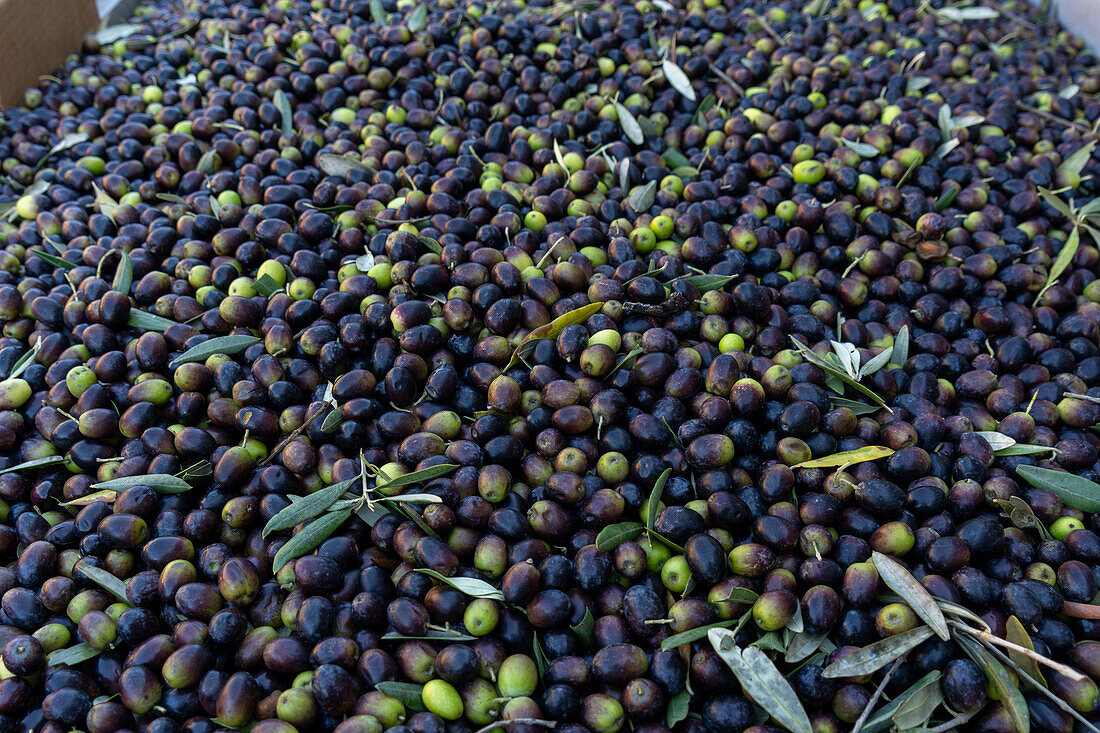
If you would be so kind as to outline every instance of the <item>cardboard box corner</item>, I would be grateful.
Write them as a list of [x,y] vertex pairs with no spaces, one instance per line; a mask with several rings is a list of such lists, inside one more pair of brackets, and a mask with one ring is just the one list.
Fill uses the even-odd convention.
[[62,64],[66,57],[80,49],[84,36],[95,28],[99,20],[95,0],[0,0],[0,107],[19,105],[26,89],[36,86],[41,76],[50,73]]

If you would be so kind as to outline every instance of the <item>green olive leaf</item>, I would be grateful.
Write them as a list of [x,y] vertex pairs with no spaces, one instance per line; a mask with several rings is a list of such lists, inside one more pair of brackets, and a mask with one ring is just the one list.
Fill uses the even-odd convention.
[[48,654],[46,662],[48,666],[75,666],[97,656],[103,651],[82,642],[63,649],[58,649]]
[[281,89],[276,89],[272,98],[274,103],[280,114],[281,130],[282,134],[292,134],[294,130],[292,108],[287,94]]
[[859,368],[858,378],[861,379],[875,373],[887,365],[891,361],[893,352],[893,346],[888,346],[866,362]]
[[1038,194],[1043,201],[1059,212],[1062,216],[1071,221],[1075,220],[1074,213],[1064,201],[1056,194],[1052,191],[1043,187],[1038,187]]
[[22,354],[12,367],[11,371],[6,378],[11,379],[18,378],[35,360],[41,348],[41,339],[38,339],[27,351]]
[[1017,684],[1000,662],[975,641],[961,634],[955,636],[955,641],[972,660],[981,667],[993,689],[997,691],[1001,702],[1019,733],[1030,733],[1030,720],[1027,703]]
[[645,136],[641,127],[638,121],[625,105],[620,102],[616,101],[614,105],[618,118],[619,123],[624,133],[629,140],[636,145],[642,145],[645,141]]
[[184,479],[168,474],[144,474],[117,478],[93,484],[91,488],[98,489],[106,489],[120,492],[137,485],[144,485],[149,486],[157,492],[167,494],[180,493],[190,490],[190,486]]
[[662,158],[671,169],[691,165],[691,160],[679,150],[675,148],[670,148],[662,154]]
[[57,455],[51,455],[18,464],[0,470],[0,474],[12,473],[21,471],[41,468],[65,463],[65,456]]
[[400,701],[406,709],[416,712],[422,712],[427,710],[422,699],[423,685],[402,682],[384,681],[376,684],[375,689]]
[[953,203],[961,189],[956,186],[951,186],[938,198],[934,206],[935,212],[941,212]]
[[717,106],[717,97],[713,94],[707,94],[699,103],[692,117],[692,124],[697,125],[704,120],[708,112]]
[[628,203],[636,212],[643,213],[647,211],[653,204],[655,200],[657,181],[651,181],[643,186],[635,187],[631,192],[628,198]]
[[626,354],[604,378],[605,380],[608,378],[620,369],[626,367],[631,368],[636,360],[645,351],[641,347],[637,347]]
[[120,255],[120,261],[116,269],[111,288],[125,295],[128,295],[132,284],[133,276],[133,271],[132,260],[127,252],[121,250]]
[[838,408],[843,407],[851,410],[858,416],[873,414],[879,412],[881,408],[879,407],[833,395],[830,395],[829,399],[833,406]]
[[866,446],[861,448],[841,452],[827,456],[802,462],[794,465],[791,469],[806,468],[830,468],[877,460],[888,457],[893,454],[895,450],[882,446]]
[[678,278],[677,282],[686,282],[697,288],[702,295],[711,291],[720,290],[726,285],[736,279],[737,276],[729,275],[701,274],[703,275],[694,275]]
[[389,16],[384,9],[380,0],[370,0],[369,6],[372,19],[377,23],[384,26],[389,26]]
[[1047,490],[1058,496],[1066,505],[1084,512],[1091,513],[1100,511],[1100,485],[1076,474],[1041,467],[1021,465],[1016,468],[1017,474],[1034,487]]
[[839,379],[842,383],[868,397],[880,407],[892,413],[891,409],[886,405],[885,401],[874,392],[849,376],[845,371],[821,357],[808,347],[800,342],[792,336],[791,338],[802,357],[824,371],[829,376]]
[[568,325],[582,324],[590,317],[601,310],[604,304],[600,301],[586,305],[563,314],[549,323],[534,329],[523,338],[516,348],[504,371],[508,371],[518,362],[523,360],[534,348],[535,342],[541,339],[555,339]]
[[1053,286],[1059,278],[1071,264],[1079,248],[1080,236],[1078,229],[1075,225],[1050,268],[1046,282],[1033,301],[1032,305],[1033,309],[1048,289]]
[[776,721],[793,733],[814,733],[808,716],[792,687],[762,650],[753,647],[742,649],[737,646],[734,631],[718,628],[708,631],[708,637],[715,651],[733,672],[745,692]]
[[250,346],[260,342],[259,338],[248,335],[238,334],[211,338],[189,349],[170,361],[169,368],[174,368],[182,364],[192,362],[204,362],[210,357],[216,355],[223,355],[230,356],[245,350]]
[[265,297],[269,297],[283,289],[271,276],[264,274],[254,281],[253,286],[258,293]]
[[272,533],[292,528],[296,525],[314,518],[326,511],[355,484],[360,480],[358,476],[321,489],[291,503],[272,516],[262,531],[262,536],[266,537]]
[[1091,157],[1096,147],[1097,143],[1095,140],[1091,140],[1069,156],[1059,165],[1058,170],[1060,172],[1078,176],[1081,174]]
[[787,648],[783,641],[782,635],[778,632],[766,632],[749,645],[765,651],[775,651],[781,654],[785,654]]
[[173,326],[178,325],[175,321],[150,313],[136,309],[132,309],[128,321],[129,326],[147,331],[153,331],[162,332]]
[[666,79],[673,88],[681,95],[690,101],[696,101],[697,97],[695,92],[687,75],[675,62],[668,58],[662,59],[662,71]]
[[288,562],[310,552],[331,536],[345,522],[351,517],[350,509],[325,514],[319,518],[313,521],[288,540],[277,552],[273,561],[273,572],[277,572]]
[[867,158],[873,158],[880,155],[880,150],[874,146],[867,143],[845,139],[847,138],[838,138],[842,144],[856,152],[862,157]]
[[595,543],[598,550],[604,552],[610,552],[624,542],[632,540],[639,536],[646,528],[639,522],[624,522],[606,526],[598,533]]
[[576,634],[581,641],[584,648],[588,649],[592,645],[594,637],[594,627],[595,621],[590,609],[586,609],[585,615],[580,622],[570,627],[572,631]]
[[93,183],[94,197],[94,206],[99,212],[114,221],[118,209],[121,205],[97,185]]
[[924,620],[940,638],[946,641],[950,639],[950,634],[945,617],[932,596],[901,563],[889,556],[873,550],[872,561],[883,582],[900,596],[920,618]]
[[415,33],[421,31],[426,27],[428,6],[425,4],[419,4],[409,16],[406,24],[409,31]]
[[805,632],[793,634],[785,652],[784,661],[790,664],[798,664],[812,655],[825,643],[828,637],[828,633],[821,633],[813,634]]
[[48,160],[57,154],[76,146],[77,144],[88,141],[90,138],[86,132],[80,131],[67,134],[46,153],[36,164],[34,168],[35,171],[40,170]]
[[339,155],[331,153],[324,153],[317,156],[316,163],[319,169],[326,175],[344,177],[350,170],[360,170],[373,171],[370,167],[360,161],[354,159],[343,155]]
[[884,667],[926,641],[935,633],[927,626],[920,626],[873,643],[853,652],[831,664],[821,673],[826,678],[855,677],[870,674]]
[[903,704],[919,691],[929,685],[934,685],[938,687],[941,674],[939,670],[934,670],[922,677],[871,716],[862,728],[860,733],[884,733],[893,727],[892,717]]
[[995,456],[999,457],[1031,455],[1050,452],[1057,450],[1051,446],[1046,446],[1027,444],[1016,444],[1005,448],[994,451]]
[[60,267],[67,270],[75,269],[77,265],[62,258],[38,248],[29,248],[27,252],[36,256],[50,264],[56,267]]
[[652,489],[645,506],[646,520],[646,530],[653,533],[653,527],[657,512],[664,488],[672,472],[672,468],[666,468],[660,475],[654,483]]
[[417,567],[416,571],[429,576],[471,597],[490,599],[500,601],[505,601],[503,592],[484,580],[460,576],[448,577],[434,570]]
[[759,594],[749,588],[735,587],[730,590],[728,595],[723,598],[716,601],[717,603],[726,602],[734,602],[748,604],[752,604],[759,598]]
[[941,687],[936,680],[931,680],[918,688],[902,702],[892,716],[892,720],[899,730],[907,730],[924,726],[944,699]]
[[125,584],[113,574],[102,568],[88,564],[86,560],[75,567],[76,571],[112,594],[120,601],[124,603],[129,603],[126,593]]
[[995,431],[974,431],[974,434],[983,438],[994,452],[1010,447],[1016,443],[1014,439],[1002,433]]
[[375,488],[376,491],[390,490],[414,484],[428,481],[451,473],[460,467],[456,464],[442,464],[404,474],[386,482],[377,484]]
[[671,729],[679,722],[686,719],[690,710],[691,694],[686,688],[672,697],[669,702],[666,717],[666,725]]
[[107,503],[111,503],[117,498],[118,492],[108,489],[98,491],[76,499],[61,503],[61,506],[74,506],[83,507],[99,501]]
[[718,629],[726,629],[738,623],[739,619],[729,619],[688,630],[668,637],[662,641],[661,647],[664,652],[678,647],[685,644],[689,644],[707,637],[710,631]]
[[[1033,643],[1030,636],[1020,621],[1015,615],[1011,615],[1006,622],[1006,640],[1035,652]],[[1037,681],[1046,686],[1045,679],[1036,660],[1009,648],[1007,653],[1011,660]]]
[[443,642],[459,642],[476,641],[478,638],[454,629],[445,630],[439,629],[426,629],[423,634],[416,636],[408,636],[400,634],[396,632],[389,632],[381,636],[383,640],[401,641],[420,640]]

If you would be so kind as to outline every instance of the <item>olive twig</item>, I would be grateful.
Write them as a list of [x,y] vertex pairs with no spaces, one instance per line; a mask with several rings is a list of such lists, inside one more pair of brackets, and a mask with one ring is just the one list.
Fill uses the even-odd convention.
[[1018,101],[1016,103],[1017,107],[1026,112],[1031,113],[1053,122],[1066,126],[1075,128],[1086,132],[1093,132],[1091,128],[1075,121],[1067,120],[1058,116],[1022,102]]
[[553,721],[531,718],[517,718],[515,719],[495,721],[479,729],[476,733],[484,733],[511,725],[533,725],[551,728],[555,727],[559,724]]
[[1083,682],[1088,678],[1073,668],[1050,659],[1032,650],[1000,638],[989,632],[974,628],[958,622],[951,621],[949,624],[983,641],[1010,649],[1034,660],[1039,663],[1044,665],[1077,682]]
[[945,733],[956,730],[963,724],[968,721],[976,715],[978,711],[963,713],[941,725],[929,730],[928,733]]
[[987,647],[988,651],[1003,663],[1011,668],[1023,681],[1027,682],[1030,686],[1046,696],[1060,708],[1081,722],[1087,728],[1096,733],[1100,733],[1100,729],[1088,721],[1064,700],[1050,691],[1045,684],[1032,677],[1029,673],[1011,659],[1008,655],[993,647]]
[[878,701],[884,693],[886,686],[894,673],[905,658],[905,654],[896,660],[886,673],[874,693],[868,701],[859,717],[853,726],[851,733],[859,733]]
[[266,465],[271,461],[291,442],[302,434],[314,420],[324,412],[324,410],[319,410],[310,417],[305,420],[302,424],[276,445],[269,455],[259,462],[258,467],[262,467]]

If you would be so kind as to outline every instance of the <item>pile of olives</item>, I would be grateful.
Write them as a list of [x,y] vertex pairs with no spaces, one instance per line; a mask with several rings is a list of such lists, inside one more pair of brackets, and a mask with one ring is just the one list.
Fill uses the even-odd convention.
[[731,0],[182,0],[141,5],[129,26],[101,30],[0,120],[0,733],[476,733],[572,733],[1097,732],[1100,716],[1100,58],[1025,0],[780,0],[742,3]]

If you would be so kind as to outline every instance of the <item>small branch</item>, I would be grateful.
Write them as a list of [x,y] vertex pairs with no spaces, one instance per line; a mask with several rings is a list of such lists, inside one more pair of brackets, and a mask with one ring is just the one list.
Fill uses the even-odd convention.
[[479,729],[474,733],[487,733],[494,730],[512,725],[533,725],[551,728],[557,727],[558,723],[554,721],[531,718],[518,718],[509,720],[499,720],[489,724]]
[[958,729],[962,724],[967,722],[976,715],[978,711],[961,714],[946,723],[929,730],[928,733],[947,733]]
[[956,628],[988,643],[998,645],[1026,656],[1078,682],[1082,682],[1088,679],[1085,675],[1066,665],[1054,661],[1032,650],[1008,641],[988,632],[970,627],[957,622],[949,622]]
[[993,647],[987,647],[989,652],[1010,668],[1035,689],[1046,696],[1060,708],[1078,720],[1094,733],[1100,733],[1096,727],[1082,716],[1067,703],[1050,691],[1045,685],[1034,678],[1018,665],[1007,655]]
[[1100,404],[1100,397],[1096,397],[1089,395],[1071,392],[1067,392],[1062,396],[1071,398]]
[[904,655],[896,660],[885,675],[854,725],[852,729],[851,733],[860,733],[861,729],[877,703],[883,694],[886,686],[894,673],[907,655]]
[[743,98],[745,95],[745,90],[727,74],[721,70],[711,62],[708,61],[709,68],[719,79],[734,89],[735,92]]
[[1077,122],[1068,120],[1022,102],[1017,101],[1017,107],[1024,111],[1034,114],[1055,123],[1074,128],[1082,131],[1088,133],[1092,132],[1091,128]]
[[1092,604],[1065,601],[1063,605],[1063,612],[1067,615],[1075,618],[1095,620],[1100,620],[1100,606]]
[[324,413],[324,409],[320,409],[312,416],[306,419],[303,424],[290,433],[286,438],[279,442],[269,455],[257,464],[257,468],[263,467],[273,460],[287,445],[302,434],[317,417]]

